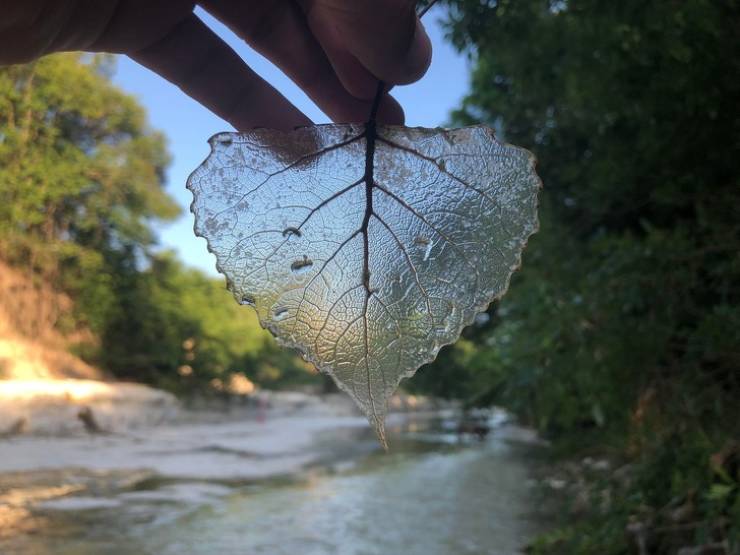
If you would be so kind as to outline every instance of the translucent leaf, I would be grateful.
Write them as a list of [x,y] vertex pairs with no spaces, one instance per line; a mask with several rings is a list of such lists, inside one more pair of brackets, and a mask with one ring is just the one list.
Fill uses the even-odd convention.
[[205,237],[237,301],[255,307],[261,322],[283,344],[293,348],[331,377],[363,409],[385,444],[383,424],[387,401],[403,378],[411,376],[423,364],[433,360],[442,346],[454,342],[480,311],[505,292],[527,240],[537,227],[536,196],[540,185],[531,155],[525,150],[497,142],[489,128],[477,127],[449,130],[367,125],[319,125],[286,132],[262,129],[242,134],[223,133],[211,138],[212,154],[189,178],[196,234]]

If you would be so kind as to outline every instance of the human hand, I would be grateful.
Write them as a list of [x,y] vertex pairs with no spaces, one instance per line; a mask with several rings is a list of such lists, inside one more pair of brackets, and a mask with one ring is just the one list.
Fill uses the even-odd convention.
[[[76,50],[125,54],[170,81],[239,130],[260,127],[287,129],[311,123],[309,119],[245,64],[236,53],[193,13],[196,2],[189,0],[0,0],[0,65],[23,63],[53,52]],[[256,50],[268,58],[302,88],[333,121],[354,122],[366,120],[380,78],[390,85],[411,83],[423,75],[431,61],[431,44],[415,13],[414,0],[204,0],[197,3],[228,26]],[[387,123],[403,123],[403,111],[397,102],[387,94],[381,99],[378,120]]]

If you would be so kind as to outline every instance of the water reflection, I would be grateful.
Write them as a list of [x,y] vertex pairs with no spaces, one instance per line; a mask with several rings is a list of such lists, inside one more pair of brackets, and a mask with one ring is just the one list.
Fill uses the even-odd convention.
[[[459,435],[445,420],[409,422],[391,431],[391,454],[381,453],[371,433],[350,429],[323,434],[318,447],[326,456],[298,475],[261,481],[232,483],[172,480],[140,474],[138,479],[126,478],[120,473],[85,474],[81,471],[40,478],[19,473],[14,480],[26,480],[26,488],[12,487],[6,476],[0,488],[0,553],[67,554],[261,554],[358,555],[513,554],[538,530],[526,463],[531,448],[510,441],[513,428],[498,427],[484,440]],[[34,482],[60,482],[56,490]]]

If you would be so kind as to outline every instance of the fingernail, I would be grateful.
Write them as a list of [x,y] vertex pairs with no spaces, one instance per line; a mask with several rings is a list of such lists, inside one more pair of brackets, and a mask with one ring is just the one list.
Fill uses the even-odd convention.
[[418,79],[425,73],[431,62],[431,55],[432,53],[431,42],[421,22],[417,19],[414,37],[406,57],[404,68],[408,78],[414,81]]

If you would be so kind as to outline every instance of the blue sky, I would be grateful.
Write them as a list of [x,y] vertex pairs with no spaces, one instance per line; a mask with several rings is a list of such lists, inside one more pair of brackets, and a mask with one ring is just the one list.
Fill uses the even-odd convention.
[[[173,160],[167,175],[167,189],[183,209],[182,215],[173,223],[160,226],[158,230],[162,247],[176,250],[185,263],[215,275],[215,261],[206,249],[205,240],[195,237],[192,230],[193,220],[188,208],[192,196],[185,186],[188,175],[205,159],[209,151],[207,139],[216,132],[233,129],[228,124],[189,98],[176,87],[125,57],[120,57],[114,81],[120,86],[137,97],[147,110],[152,127],[165,132]],[[468,87],[468,64],[466,58],[458,54],[445,40],[440,22],[443,12],[441,8],[433,8],[423,19],[435,49],[432,64],[426,76],[416,84],[394,89],[394,94],[406,111],[407,125],[433,127],[444,124],[451,110],[458,106]],[[204,21],[231,45],[253,69],[271,83],[316,123],[326,123],[328,119],[293,83],[271,64],[248,47],[221,24],[203,12],[197,11]]]

